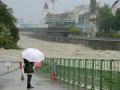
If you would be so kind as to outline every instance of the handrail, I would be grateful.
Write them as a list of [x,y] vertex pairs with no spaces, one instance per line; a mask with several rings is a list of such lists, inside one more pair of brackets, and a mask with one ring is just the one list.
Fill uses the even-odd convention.
[[[44,60],[43,67],[39,70],[43,72],[38,72],[43,74],[42,75],[50,77],[51,74],[55,72],[58,80],[66,82],[71,84],[78,85],[85,88],[89,88],[93,90],[119,90],[120,88],[120,73],[119,75],[120,69],[120,59],[116,60],[110,59],[112,60],[98,59],[74,59],[56,58],[47,58]],[[50,67],[43,70],[42,69],[42,68],[46,68],[44,67]],[[54,64],[57,66],[52,66]],[[56,70],[52,69],[55,68]]]

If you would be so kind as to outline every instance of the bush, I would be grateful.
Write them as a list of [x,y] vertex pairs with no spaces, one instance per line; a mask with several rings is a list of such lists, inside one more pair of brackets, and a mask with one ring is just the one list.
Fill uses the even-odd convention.
[[120,38],[120,34],[118,33],[113,33],[112,37],[115,38]]
[[11,34],[10,29],[3,24],[1,24],[0,27],[0,47],[8,49],[11,48],[17,48],[17,44],[16,43],[13,39],[13,35],[12,37]]
[[120,34],[116,32],[107,32],[109,33],[101,32],[97,32],[96,35],[98,37],[103,37],[116,38],[120,38]]
[[79,35],[80,33],[80,32],[79,28],[75,27],[70,27],[69,32],[70,34],[75,35]]

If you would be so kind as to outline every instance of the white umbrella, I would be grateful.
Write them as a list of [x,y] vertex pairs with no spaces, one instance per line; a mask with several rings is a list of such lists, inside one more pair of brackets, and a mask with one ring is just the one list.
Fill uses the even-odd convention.
[[30,62],[39,62],[43,60],[44,60],[44,54],[42,52],[35,48],[29,48],[27,49],[22,52],[22,57],[26,59]]

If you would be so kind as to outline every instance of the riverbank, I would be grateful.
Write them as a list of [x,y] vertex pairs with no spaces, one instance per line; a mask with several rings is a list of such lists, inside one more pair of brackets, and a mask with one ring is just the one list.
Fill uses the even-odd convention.
[[[18,45],[24,49],[29,48],[37,48],[41,50],[45,55],[46,57],[57,58],[72,58],[87,59],[120,59],[120,51],[116,51],[104,50],[94,50],[90,48],[84,46],[80,44],[77,45],[77,44],[60,43],[52,42],[44,41],[32,38],[25,36],[21,36],[19,41],[18,44]],[[11,57],[15,59],[20,60],[21,56],[21,52],[23,51],[22,49],[18,50],[14,50],[10,49],[6,50],[7,49],[0,49],[0,56],[7,57]]]

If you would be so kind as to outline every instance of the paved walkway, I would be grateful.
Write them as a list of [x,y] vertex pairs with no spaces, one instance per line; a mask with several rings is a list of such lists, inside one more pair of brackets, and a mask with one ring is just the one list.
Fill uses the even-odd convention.
[[[48,79],[41,76],[35,75],[34,73],[32,80],[32,85],[35,87],[31,90],[83,90],[85,89],[81,89],[76,86],[68,85],[68,84],[56,81],[53,81]],[[19,70],[17,71],[16,71],[6,75],[0,77],[0,90],[27,90],[26,85],[26,75],[23,76],[25,76],[25,80],[23,81],[20,80],[21,74]]]
[[[20,80],[21,76],[21,71],[19,70],[6,74],[5,73],[7,72],[7,68],[5,66],[5,62],[1,62],[4,61],[8,61],[8,60],[12,61],[16,61],[14,59],[10,60],[10,58],[1,57],[0,55],[0,90],[27,90],[26,85],[26,78],[27,80],[26,74],[24,74],[25,80],[23,81]],[[66,83],[55,81],[53,81],[49,79],[42,76],[37,76],[39,75],[34,74],[32,80],[32,82],[31,82],[34,87],[32,90],[85,90],[83,89],[78,88],[80,87],[70,85]],[[12,63],[12,65],[9,69],[9,71],[11,71],[19,67],[19,64],[17,63]]]

